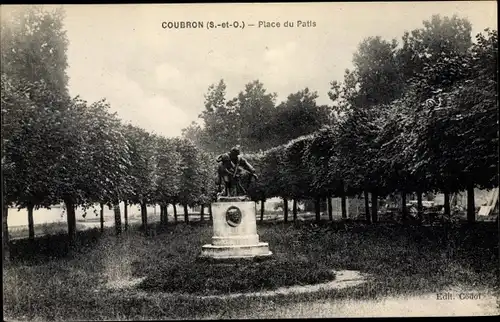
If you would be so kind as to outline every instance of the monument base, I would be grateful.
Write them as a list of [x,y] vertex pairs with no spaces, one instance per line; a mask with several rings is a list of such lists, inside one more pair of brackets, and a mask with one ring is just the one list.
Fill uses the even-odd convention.
[[269,249],[269,244],[264,242],[260,242],[255,245],[235,245],[219,246],[207,244],[202,246],[202,252],[200,256],[201,258],[224,259],[235,259],[239,258],[244,259],[244,258],[267,257],[272,255],[272,253]]
[[256,206],[254,202],[238,198],[225,197],[212,205],[214,233],[212,239],[212,244],[203,245],[199,259],[206,259],[223,260],[232,259],[255,259],[268,257],[272,255],[268,243],[259,241],[256,228]]

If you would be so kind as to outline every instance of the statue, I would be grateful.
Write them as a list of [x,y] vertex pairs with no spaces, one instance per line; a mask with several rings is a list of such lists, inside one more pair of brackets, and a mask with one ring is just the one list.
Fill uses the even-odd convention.
[[[269,258],[272,254],[268,243],[260,241],[257,233],[256,216],[256,203],[250,200],[245,189],[241,184],[242,178],[247,178],[248,185],[252,178],[257,178],[255,170],[246,159],[240,156],[239,145],[228,152],[218,156],[216,160],[218,164],[218,179],[219,189],[216,202],[212,203],[213,229],[212,244],[203,244],[200,259],[223,261],[245,260],[255,258]],[[220,189],[224,183],[224,190]]]
[[[253,167],[249,163],[246,159],[240,156],[240,150],[239,146],[235,146],[227,153],[218,156],[216,160],[219,164],[218,169],[218,178],[219,190],[218,197],[221,196],[232,197],[245,196],[247,192],[241,184],[241,180],[244,174],[244,170],[252,175],[248,178],[247,186],[249,184],[252,177],[256,179],[258,178]],[[222,191],[222,183],[224,183],[224,191]]]

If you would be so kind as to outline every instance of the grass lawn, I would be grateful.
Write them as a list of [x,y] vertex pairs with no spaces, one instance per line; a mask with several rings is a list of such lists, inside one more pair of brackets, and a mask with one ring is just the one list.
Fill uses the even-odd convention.
[[[11,246],[12,264],[4,270],[4,317],[9,320],[121,320],[229,318],[236,316],[252,316],[254,312],[273,311],[284,305],[303,305],[309,301],[346,299],[367,299],[404,294],[408,295],[439,291],[451,286],[465,286],[496,291],[498,268],[498,231],[496,223],[478,223],[474,226],[438,227],[406,226],[382,223],[370,225],[352,222],[337,222],[318,225],[306,222],[296,224],[270,223],[259,224],[258,231],[262,241],[268,242],[274,254],[274,260],[230,270],[195,262],[203,244],[210,243],[213,228],[208,222],[170,225],[164,231],[158,227],[158,233],[148,237],[143,236],[134,227],[119,237],[113,236],[113,227],[101,236],[97,229],[79,232],[78,250],[68,255],[64,235],[40,237],[32,245],[26,240],[13,241]],[[286,285],[286,280],[297,282],[320,281],[333,278],[324,273],[326,269],[357,270],[372,276],[366,283],[349,289],[321,291],[309,294],[281,295],[271,298],[236,298],[224,299],[187,296],[181,293],[213,294],[234,290],[240,291],[274,287],[278,285],[264,285],[266,280]],[[131,289],[119,289],[105,288],[107,284],[124,283],[138,277],[147,277],[143,283]]]

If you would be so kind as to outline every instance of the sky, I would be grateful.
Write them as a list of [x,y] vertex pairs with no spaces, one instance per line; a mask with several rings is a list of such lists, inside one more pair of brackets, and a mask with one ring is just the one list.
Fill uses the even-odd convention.
[[[329,104],[328,92],[331,80],[343,80],[344,70],[352,67],[352,56],[361,40],[371,36],[380,36],[385,39],[400,39],[404,32],[422,27],[422,21],[428,19],[434,14],[445,16],[457,15],[468,18],[473,28],[473,36],[488,27],[496,29],[497,13],[496,2],[484,1],[443,2],[359,3],[202,4],[182,4],[74,5],[65,5],[66,17],[64,23],[69,41],[68,56],[69,89],[72,96],[79,95],[88,101],[106,98],[122,120],[166,136],[176,136],[193,121],[199,121],[198,116],[204,108],[204,95],[210,85],[222,79],[226,82],[228,99],[244,89],[244,85],[256,79],[260,80],[268,91],[278,93],[278,102],[286,99],[288,95],[308,87],[319,93],[318,104]],[[171,21],[204,21],[204,29],[163,29],[161,23]],[[245,22],[245,29],[225,28],[207,29],[207,21],[219,23],[236,21]],[[280,22],[280,28],[258,28],[259,21]],[[316,27],[297,27],[297,20],[315,22]],[[294,22],[294,27],[283,27],[285,21]]]

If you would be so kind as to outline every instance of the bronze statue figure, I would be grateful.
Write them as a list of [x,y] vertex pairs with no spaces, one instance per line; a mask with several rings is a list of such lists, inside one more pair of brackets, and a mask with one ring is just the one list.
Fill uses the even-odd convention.
[[[235,146],[229,152],[218,156],[216,160],[219,164],[218,169],[218,176],[219,192],[218,196],[234,197],[239,196],[245,196],[247,192],[241,184],[241,179],[244,173],[243,169],[251,174],[250,180],[257,177],[255,170],[245,158],[241,156],[239,146]],[[224,191],[222,191],[222,183],[224,183]]]

